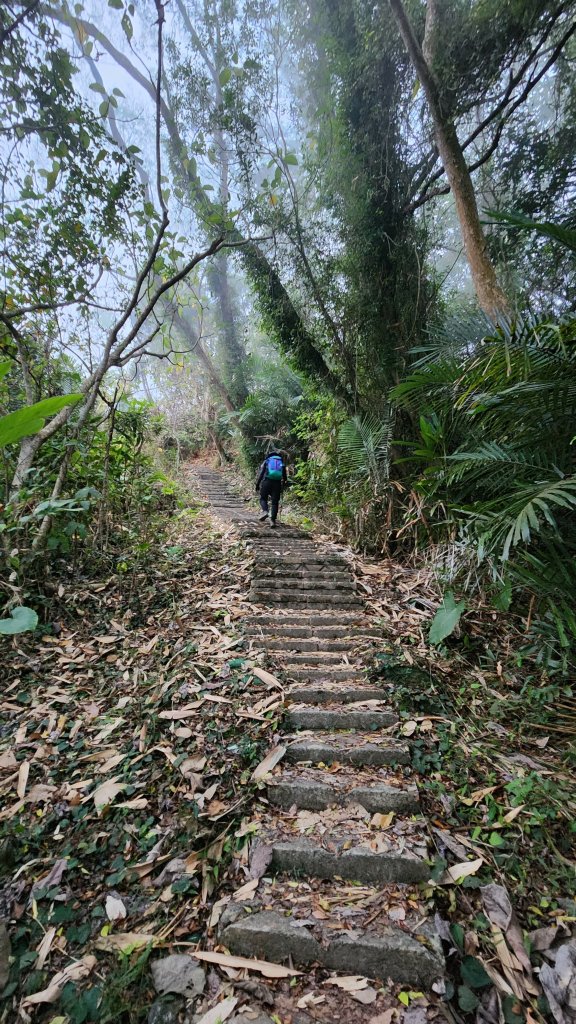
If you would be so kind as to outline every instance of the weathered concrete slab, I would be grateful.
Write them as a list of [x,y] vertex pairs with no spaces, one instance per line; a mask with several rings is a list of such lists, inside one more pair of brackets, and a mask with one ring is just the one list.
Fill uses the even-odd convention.
[[293,609],[302,607],[304,609],[344,609],[349,610],[360,607],[361,601],[352,595],[348,596],[337,594],[328,594],[323,595],[293,590],[289,593],[250,588],[250,599],[260,603]]
[[349,789],[336,786],[329,780],[325,782],[294,779],[276,782],[268,786],[267,795],[270,802],[277,806],[289,809],[295,805],[298,809],[315,810],[322,810],[335,805],[359,804],[371,813],[386,813],[390,812],[414,814],[419,812],[419,803],[418,792],[415,786],[408,784],[402,788],[378,784],[370,787],[356,787]]
[[282,667],[283,672],[292,679],[298,681],[318,682],[325,681],[359,681],[365,678],[363,671],[352,666],[344,668],[333,668],[327,665],[319,666],[311,666],[307,668],[299,664],[294,664],[286,662]]
[[398,984],[407,984],[421,988],[429,988],[442,972],[442,961],[434,949],[429,948],[416,938],[396,929],[389,929],[383,936],[375,937],[366,935],[348,938],[344,935],[335,937],[327,928],[320,942],[314,938],[306,927],[302,927],[281,914],[271,911],[250,914],[227,926],[220,934],[220,940],[236,955],[253,956],[281,963],[291,960],[299,967],[317,962],[328,969],[344,974],[359,974],[385,982],[389,979]]
[[290,652],[308,653],[306,652],[321,653],[328,657],[339,652],[349,652],[352,645],[349,640],[342,641],[328,638],[323,640],[319,639],[305,639],[289,635],[281,637],[275,636],[271,638],[268,634],[265,638],[266,650],[280,654]]
[[349,667],[354,670],[363,668],[361,664],[357,662],[352,663],[344,661],[342,653],[337,651],[307,652],[300,653],[296,652],[292,653],[293,649],[289,647],[285,652],[285,656],[291,667],[301,666],[302,667],[315,667],[319,665],[329,668]]
[[324,710],[309,708],[311,709],[298,709],[288,712],[286,717],[288,726],[297,729],[341,730],[358,729],[365,731],[382,729],[396,724],[398,720],[394,713],[387,711],[382,711],[342,709]]
[[295,839],[289,842],[273,843],[272,868],[277,871],[290,873],[295,872],[322,879],[331,879],[336,877],[368,884],[385,884],[390,882],[409,883],[425,881],[429,878],[430,870],[425,861],[407,852],[401,854],[393,853],[375,853],[363,847],[354,847],[340,853],[329,851],[307,839]]
[[409,751],[407,745],[394,742],[374,744],[360,743],[356,746],[338,746],[338,737],[334,735],[331,739],[320,740],[313,737],[309,739],[296,741],[288,745],[285,758],[290,763],[308,762],[330,764],[336,763],[379,766],[383,765],[408,764],[410,760]]
[[282,592],[286,591],[313,592],[347,593],[354,591],[354,583],[349,579],[342,582],[325,579],[318,581],[306,578],[290,577],[283,578],[271,577],[267,575],[254,575],[252,579],[252,590],[278,591]]
[[317,684],[299,685],[292,686],[286,693],[286,701],[291,702],[317,704],[331,703],[337,700],[341,703],[350,703],[368,700],[383,700],[383,690],[377,687],[359,686],[347,683],[340,683],[331,686],[318,683]]
[[299,611],[296,615],[288,609],[273,616],[265,613],[245,621],[245,629],[250,632],[255,629],[273,631],[273,635],[314,636],[320,638],[340,637],[344,638],[356,635],[372,635],[376,637],[381,637],[382,633],[362,624],[362,613],[343,610],[337,614],[318,611]]

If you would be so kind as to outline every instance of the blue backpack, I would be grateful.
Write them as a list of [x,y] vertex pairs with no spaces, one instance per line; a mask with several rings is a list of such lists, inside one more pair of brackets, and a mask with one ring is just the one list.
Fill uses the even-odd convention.
[[283,473],[283,462],[281,457],[277,455],[271,455],[266,460],[266,478],[271,479],[278,480],[282,479]]

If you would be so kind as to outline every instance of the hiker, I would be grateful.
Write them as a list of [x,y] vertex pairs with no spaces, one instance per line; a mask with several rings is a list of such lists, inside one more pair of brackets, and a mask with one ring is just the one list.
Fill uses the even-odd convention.
[[[287,473],[282,453],[273,450],[265,459],[261,466],[256,484],[256,490],[260,495],[260,504],[262,511],[259,521],[265,521],[270,514],[271,527],[275,529],[280,498],[283,486],[287,484]],[[272,506],[269,511],[269,499]]]

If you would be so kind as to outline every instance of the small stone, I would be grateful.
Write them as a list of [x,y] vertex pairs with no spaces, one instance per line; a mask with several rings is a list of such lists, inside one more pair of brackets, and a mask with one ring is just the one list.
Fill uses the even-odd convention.
[[184,994],[190,997],[201,994],[204,990],[206,982],[206,974],[198,961],[186,954],[174,954],[151,962],[151,970],[154,987],[158,993],[163,994],[171,993]]
[[254,1015],[249,1011],[239,1015],[234,1015],[226,1024],[274,1024],[274,1023],[269,1016],[254,1011]]
[[148,1013],[147,1024],[179,1024],[180,1014],[185,1004],[182,998],[175,1000],[167,1001],[163,998],[158,998],[152,1005]]
[[228,904],[224,909],[220,917],[218,924],[218,933],[222,932],[227,927],[246,917],[245,903],[236,903],[234,904]]

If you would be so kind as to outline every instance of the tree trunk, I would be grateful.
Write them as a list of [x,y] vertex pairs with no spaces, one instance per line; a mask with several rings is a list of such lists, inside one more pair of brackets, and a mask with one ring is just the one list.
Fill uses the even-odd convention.
[[[480,221],[474,188],[453,121],[443,114],[439,88],[434,75],[415,35],[401,0],[389,0],[390,6],[397,21],[402,38],[425,94],[433,124],[436,144],[454,199],[465,251],[470,267],[473,283],[480,306],[491,319],[495,320],[510,314],[510,305],[497,280],[495,270],[486,250],[486,240]],[[427,56],[429,60],[437,33],[430,28],[426,35]],[[436,8],[433,2],[430,14],[431,19],[436,20]]]
[[222,253],[213,262],[208,270],[207,278],[210,286],[218,301],[220,315],[222,339],[223,343],[220,347],[220,355],[225,368],[225,375],[228,388],[239,407],[245,402],[248,393],[244,379],[243,364],[246,358],[246,352],[244,346],[238,336],[236,318],[230,285],[227,254]]
[[36,436],[24,437],[21,443],[16,467],[10,488],[10,500],[13,500],[18,492],[24,484],[26,475],[32,467],[36,454],[42,445],[42,441]]

